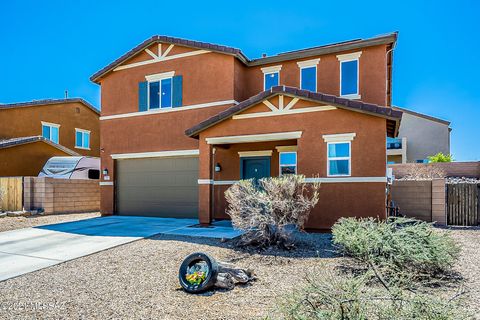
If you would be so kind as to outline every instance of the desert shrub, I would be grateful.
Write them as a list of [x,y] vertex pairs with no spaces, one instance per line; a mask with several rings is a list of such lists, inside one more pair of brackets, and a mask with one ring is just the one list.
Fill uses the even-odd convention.
[[290,248],[294,245],[289,227],[293,225],[298,228],[303,228],[312,208],[317,204],[319,198],[318,194],[319,184],[305,184],[303,175],[285,175],[278,177],[263,178],[257,181],[253,180],[242,180],[232,186],[224,193],[228,204],[227,213],[231,218],[234,227],[244,231],[240,245],[252,245],[264,247],[275,245],[286,248]]
[[370,273],[359,276],[339,276],[333,272],[329,272],[318,270],[307,277],[307,284],[285,298],[281,305],[281,312],[286,319],[304,320],[302,319],[355,320],[371,319],[394,320],[421,319],[438,320],[468,319],[468,316],[460,306],[461,298],[461,293],[449,299],[443,299],[431,295],[412,292],[393,287],[375,287],[369,286]]
[[441,232],[434,229],[431,224],[417,220],[398,218],[388,221],[380,221],[370,218],[366,219],[342,218],[332,227],[333,241],[340,252],[372,266],[377,266],[383,269],[388,273],[398,273],[405,272],[417,276],[433,276],[445,272],[451,268],[458,257],[459,249],[447,232]]

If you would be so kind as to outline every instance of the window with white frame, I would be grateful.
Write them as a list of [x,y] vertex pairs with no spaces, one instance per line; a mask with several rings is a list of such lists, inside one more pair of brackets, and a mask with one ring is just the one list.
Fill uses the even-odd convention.
[[323,135],[323,139],[327,144],[327,176],[351,176],[351,142],[357,134],[354,133],[348,133],[344,134]]
[[320,60],[319,57],[318,59],[296,62],[300,69],[300,88],[304,90],[308,90],[313,92],[317,92],[317,66]]
[[276,66],[261,68],[262,71],[264,75],[264,90],[269,90],[271,87],[278,86],[280,82],[280,71],[282,66],[280,65],[281,66]]
[[146,76],[146,80],[148,81],[148,109],[172,108],[172,104],[173,90],[172,79],[174,75],[174,71],[165,73],[150,75]]
[[359,88],[359,59],[362,52],[357,52],[355,53],[345,54],[341,55],[337,55],[337,59],[339,60],[340,64],[340,96],[353,99],[360,99]]
[[293,151],[289,152],[280,152],[279,155],[279,171],[280,175],[289,174],[296,174],[297,172],[297,152]]
[[42,120],[42,136],[46,139],[58,144],[59,142],[59,131],[60,125],[52,123],[44,122]]
[[79,149],[90,149],[90,131],[76,128],[75,131],[75,147]]

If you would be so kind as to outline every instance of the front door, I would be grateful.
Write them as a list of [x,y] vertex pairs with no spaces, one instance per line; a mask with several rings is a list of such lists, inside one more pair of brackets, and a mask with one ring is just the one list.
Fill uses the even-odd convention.
[[241,179],[258,179],[266,177],[270,177],[270,163],[271,157],[241,157]]

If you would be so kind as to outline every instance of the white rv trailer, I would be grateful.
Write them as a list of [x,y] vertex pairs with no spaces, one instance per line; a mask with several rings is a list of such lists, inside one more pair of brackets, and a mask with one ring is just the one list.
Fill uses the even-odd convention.
[[44,166],[39,174],[39,177],[48,177],[60,179],[99,179],[100,175],[100,158],[83,156],[57,156],[49,159]]

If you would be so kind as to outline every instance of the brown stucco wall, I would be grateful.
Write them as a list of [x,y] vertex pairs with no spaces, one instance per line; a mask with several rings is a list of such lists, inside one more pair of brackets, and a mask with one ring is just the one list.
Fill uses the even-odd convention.
[[340,63],[336,56],[340,54],[362,51],[361,57],[359,59],[359,88],[362,101],[376,104],[384,106],[388,104],[386,96],[387,90],[387,64],[386,55],[387,49],[386,45],[381,45],[357,50],[306,58],[306,59],[287,61],[255,67],[245,68],[237,68],[246,73],[246,88],[242,96],[245,99],[258,93],[263,91],[263,73],[260,68],[271,66],[282,65],[280,73],[280,85],[300,87],[300,69],[297,64],[298,61],[310,60],[317,58],[321,59],[317,67],[317,90],[323,93],[335,95],[340,95]]
[[[188,105],[229,100],[243,101],[263,90],[263,74],[260,68],[268,65],[249,68],[232,56],[218,53],[208,53],[111,72],[101,79],[102,95],[102,116],[138,112],[138,83],[145,80],[146,75],[172,71],[183,76],[183,105]],[[226,135],[263,133],[304,129],[304,136],[299,140],[299,166],[303,166],[305,175],[313,175],[318,173],[319,168],[325,168],[321,174],[325,174],[326,168],[325,149],[320,134],[357,132],[356,142],[352,146],[352,151],[355,155],[352,166],[354,176],[385,176],[385,120],[342,110],[288,116],[242,120],[228,120],[217,126],[210,134]],[[209,148],[184,135],[185,130],[230,106],[220,106],[101,121],[102,168],[108,168],[111,181],[115,181],[115,169],[111,154],[193,149],[201,149],[200,162],[210,162],[201,153]],[[360,60],[360,92],[362,101],[386,105],[386,45],[363,48]],[[335,54],[322,56],[317,69],[318,77],[318,91],[339,96],[339,82],[340,64]],[[280,85],[299,86],[300,71],[296,60],[272,64],[276,65],[281,64]],[[102,213],[109,214],[114,212],[114,186],[104,185],[102,189]],[[205,207],[210,207],[210,200],[207,196],[211,191],[208,185],[199,185],[199,196]],[[153,59],[148,53],[143,52],[123,64]],[[379,201],[374,201],[375,210],[368,208],[369,203],[361,206],[366,211],[382,211],[385,204],[379,205]],[[197,50],[175,46],[169,55]],[[153,44],[149,49],[156,54],[158,46]],[[310,151],[307,153],[300,153],[301,149]],[[358,189],[355,184],[351,184],[351,188]],[[362,193],[358,196],[365,198],[366,194]],[[163,44],[164,51],[169,44]],[[303,60],[309,60],[317,57],[311,57]],[[380,197],[384,198],[384,191]]]
[[54,156],[68,156],[68,154],[44,142],[39,141],[39,142],[30,143],[2,149],[0,149],[0,177],[5,176],[37,176],[47,160]]
[[[351,145],[352,163],[352,177],[384,177],[386,169],[385,119],[349,111],[337,109],[329,111],[307,113],[283,116],[235,120],[229,119],[200,133],[200,179],[212,179],[211,164],[207,167],[209,147],[204,140],[208,137],[213,137],[295,131],[302,131],[302,137],[297,140],[298,149],[297,153],[298,173],[310,177],[327,177],[327,145],[321,136],[325,134],[357,133]],[[321,187],[319,204],[314,209],[306,227],[314,229],[329,229],[338,218],[348,216],[366,217],[368,216],[385,218],[385,183],[371,182],[353,182],[348,183],[324,183]],[[215,180],[239,180],[239,151],[273,150],[271,168],[271,175],[278,175],[278,154],[274,146],[291,145],[294,141],[280,141],[276,142],[232,145],[227,149],[217,148],[215,155],[215,163],[220,163],[223,171],[215,174]],[[212,186],[201,185],[200,190],[203,195],[200,199],[199,208],[200,221],[207,223],[207,217],[224,218],[226,205],[223,193],[228,186]],[[206,197],[209,187],[214,189],[214,212],[209,212],[212,200]],[[311,102],[301,101],[299,107],[313,106]],[[262,105],[251,107],[261,109]]]
[[[49,105],[9,108],[0,108],[0,138],[9,138],[33,136],[42,135],[42,121],[59,124],[59,144],[76,152],[82,155],[99,157],[100,149],[99,115],[83,104],[78,102],[71,103],[49,104]],[[75,128],[90,130],[90,150],[79,149],[75,148]]]

